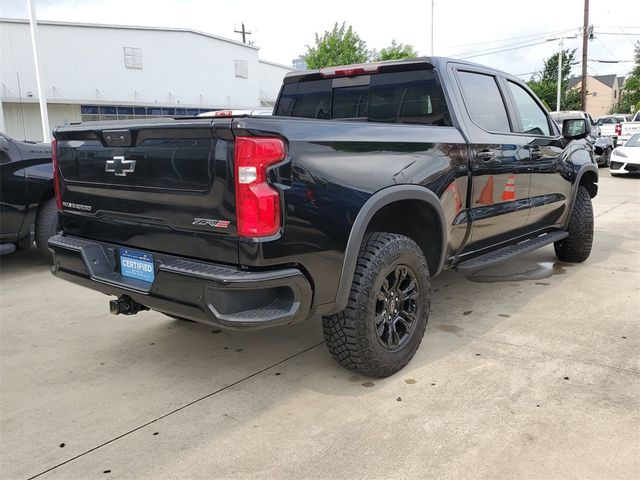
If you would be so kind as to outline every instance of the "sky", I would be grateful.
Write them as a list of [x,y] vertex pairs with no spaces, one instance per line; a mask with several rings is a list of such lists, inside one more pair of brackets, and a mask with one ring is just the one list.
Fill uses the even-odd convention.
[[[324,0],[309,2],[296,0],[35,0],[38,20],[44,20],[187,28],[241,41],[240,35],[233,32],[244,22],[246,29],[252,32],[248,39],[260,48],[259,58],[288,65],[314,43],[315,34],[331,29],[335,22],[345,22],[353,27],[370,49],[381,50],[393,40],[411,45],[422,55],[431,55],[431,2],[427,0]],[[434,0],[434,55],[469,59],[529,79],[532,73],[542,69],[544,59],[558,51],[560,33],[568,36],[577,34],[583,22],[583,0]],[[633,44],[640,40],[640,0],[590,0],[590,24],[594,25],[595,38],[588,43],[588,73],[594,75],[612,74],[625,75],[632,69],[633,63],[604,64],[593,60],[633,60]],[[0,0],[0,17],[28,18],[27,0]],[[580,58],[581,38],[565,39],[565,48],[578,48],[576,58]],[[575,65],[571,73],[580,75],[580,65]]]

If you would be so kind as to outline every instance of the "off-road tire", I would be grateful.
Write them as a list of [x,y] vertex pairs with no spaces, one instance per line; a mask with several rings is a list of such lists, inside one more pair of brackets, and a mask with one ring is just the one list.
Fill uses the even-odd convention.
[[55,198],[51,198],[43,203],[37,213],[36,221],[35,236],[36,245],[39,251],[46,256],[50,256],[47,246],[48,239],[57,233],[58,227],[58,212]]
[[[430,304],[430,280],[427,262],[421,250],[415,242],[409,238],[399,234],[380,232],[366,234],[361,246],[347,305],[344,311],[323,318],[323,328],[325,340],[330,353],[338,363],[346,368],[367,376],[383,378],[391,375],[402,369],[413,357],[423,338],[428,319]],[[376,304],[380,301],[377,297],[379,291],[388,274],[398,266],[407,267],[417,283],[417,293],[415,301],[415,323],[402,344],[394,351],[386,349],[379,340],[376,328]]]
[[557,257],[562,261],[576,263],[584,262],[589,256],[592,248],[594,222],[591,198],[587,189],[583,186],[579,186],[567,230],[570,236],[554,243],[555,252]]

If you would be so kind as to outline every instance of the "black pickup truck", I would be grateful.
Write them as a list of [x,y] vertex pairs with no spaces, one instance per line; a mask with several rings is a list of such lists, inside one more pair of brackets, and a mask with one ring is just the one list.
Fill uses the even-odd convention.
[[286,75],[273,117],[204,118],[79,124],[56,129],[55,158],[62,232],[48,241],[54,256],[53,274],[118,298],[111,301],[111,312],[129,314],[151,309],[173,316],[228,328],[246,328],[288,324],[321,315],[327,344],[339,364],[367,375],[382,377],[393,374],[409,362],[421,342],[429,315],[431,278],[447,268],[476,269],[552,243],[561,261],[582,262],[590,255],[593,231],[592,199],[597,193],[598,169],[587,137],[590,126],[584,119],[569,119],[559,127],[527,86],[515,77],[492,69],[448,58],[424,58],[412,60],[337,67]]
[[37,246],[42,253],[48,255],[47,242],[48,238],[57,232],[58,211],[55,204],[51,144],[19,141],[0,132],[0,255],[11,253],[19,246],[29,248],[35,240]]

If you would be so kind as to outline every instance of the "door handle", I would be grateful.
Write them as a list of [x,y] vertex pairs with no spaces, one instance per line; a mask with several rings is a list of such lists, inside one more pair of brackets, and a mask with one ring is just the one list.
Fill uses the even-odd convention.
[[495,152],[492,150],[482,150],[476,153],[476,158],[479,160],[486,162],[493,161],[495,157]]
[[536,160],[542,157],[543,156],[542,149],[539,147],[532,147],[530,150],[530,156],[532,160]]

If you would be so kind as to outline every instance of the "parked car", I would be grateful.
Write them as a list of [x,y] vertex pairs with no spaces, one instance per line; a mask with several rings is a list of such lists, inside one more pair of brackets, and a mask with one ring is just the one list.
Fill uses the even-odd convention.
[[551,116],[557,124],[561,127],[563,121],[568,119],[583,118],[587,120],[591,126],[591,132],[588,138],[593,144],[596,161],[599,166],[607,166],[609,165],[611,153],[614,147],[612,137],[606,136],[602,136],[600,128],[590,115],[588,113],[581,111],[561,111],[551,113]]
[[484,66],[449,58],[423,58],[287,73],[273,116],[150,120],[63,126],[55,130],[54,160],[59,182],[62,233],[50,239],[55,275],[115,297],[109,304],[114,314],[134,314],[147,309],[226,328],[244,329],[289,324],[320,316],[330,354],[343,366],[369,376],[385,377],[403,368],[413,357],[425,332],[431,300],[431,278],[448,268],[471,271],[553,243],[557,257],[564,262],[584,262],[590,254],[593,234],[592,198],[597,194],[598,171],[589,142],[590,124],[583,118],[565,120],[560,129],[528,86],[518,78]]
[[35,242],[40,251],[48,255],[47,244],[48,238],[56,233],[58,212],[55,201],[51,144],[20,141],[11,138],[4,133],[0,133],[0,254],[12,253],[19,246],[27,248]]
[[610,166],[610,173],[614,176],[632,173],[640,173],[640,133],[636,133],[626,142],[624,146],[620,146],[614,149]]

